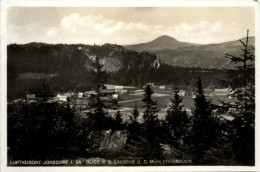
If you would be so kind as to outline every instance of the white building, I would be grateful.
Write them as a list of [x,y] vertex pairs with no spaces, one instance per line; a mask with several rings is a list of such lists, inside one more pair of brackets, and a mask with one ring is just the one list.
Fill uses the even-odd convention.
[[65,101],[66,102],[67,101],[67,97],[69,96],[58,94],[57,97],[60,101]]
[[78,93],[78,98],[82,98],[83,97],[83,93],[81,92]]
[[124,86],[115,86],[115,93],[122,94],[123,94],[127,93],[127,90],[124,90]]
[[84,92],[85,95],[88,96],[93,95],[91,94],[96,95],[97,93],[97,92],[93,90],[91,91]]
[[159,90],[165,90],[167,88],[164,86],[159,86]]
[[124,88],[124,86],[115,86],[115,90],[123,90]]
[[227,88],[223,89],[215,89],[213,93],[214,96],[228,96],[230,93],[229,89]]
[[147,83],[147,85],[154,86],[154,83]]
[[118,100],[119,96],[118,94],[114,94],[110,97],[114,100]]
[[115,90],[115,93],[121,94],[125,94],[129,91],[127,90]]
[[29,99],[35,99],[35,94],[28,94],[25,96]]

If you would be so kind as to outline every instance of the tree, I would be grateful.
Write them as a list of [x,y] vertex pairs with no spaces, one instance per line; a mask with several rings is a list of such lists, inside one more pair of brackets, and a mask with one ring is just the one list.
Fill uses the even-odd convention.
[[74,144],[74,139],[76,131],[75,118],[75,114],[70,107],[70,104],[67,104],[66,108],[64,108],[62,114],[61,114],[63,119],[61,120],[65,123],[63,125],[64,133],[63,142],[65,149],[66,153],[68,153],[70,145],[76,146],[72,144]]
[[130,115],[130,119],[131,123],[127,126],[127,128],[130,134],[130,138],[133,139],[137,138],[134,136],[136,135],[140,135],[140,126],[138,122],[139,113],[138,108],[136,102],[134,107],[133,108],[131,117]]
[[152,99],[153,90],[152,90],[150,85],[147,85],[144,90],[145,92],[143,96],[144,96],[142,100],[145,104],[143,106],[145,109],[143,116],[144,123],[145,129],[147,133],[148,138],[152,138],[154,137],[154,133],[153,133],[155,128],[158,127],[159,123],[157,112],[159,111],[158,109],[157,102]]
[[95,88],[96,94],[97,95],[93,95],[95,99],[94,101],[90,102],[89,107],[87,108],[94,109],[94,114],[89,121],[94,121],[92,127],[93,130],[100,130],[109,129],[112,125],[112,118],[107,116],[109,115],[104,110],[105,106],[103,101],[101,99],[102,94],[101,90],[104,88],[104,84],[107,78],[107,75],[105,71],[103,70],[102,69],[103,65],[100,62],[100,58],[101,57],[97,56],[92,65],[93,65],[94,71],[94,75],[95,77],[93,79],[96,86]]
[[253,165],[255,160],[255,121],[255,71],[254,62],[255,58],[254,54],[252,50],[254,51],[254,47],[249,48],[249,36],[248,38],[249,31],[247,31],[247,36],[245,42],[239,40],[243,47],[241,56],[237,56],[226,54],[226,56],[235,66],[235,68],[229,69],[225,69],[226,73],[226,79],[221,81],[223,83],[229,86],[230,91],[230,95],[232,98],[232,102],[226,103],[222,102],[223,106],[219,108],[221,113],[225,113],[232,116],[235,119],[228,123],[227,130],[230,139],[232,143],[235,155],[236,162],[240,165]]
[[173,99],[169,99],[171,100],[171,104],[169,110],[168,108],[167,113],[165,119],[166,126],[169,131],[170,136],[170,140],[171,144],[177,148],[181,148],[184,143],[184,139],[186,138],[186,134],[188,130],[189,126],[189,118],[187,114],[183,104],[182,103],[182,99],[179,95],[179,92],[177,88],[176,88],[174,93],[174,97]]
[[127,143],[125,147],[126,152],[131,156],[139,157],[140,155],[140,151],[143,145],[142,146],[142,141],[143,141],[141,128],[140,124],[139,124],[137,119],[139,115],[139,112],[136,103],[135,104],[134,108],[133,106],[132,114],[130,117],[131,123],[127,126],[127,130],[129,135],[128,136]]
[[97,115],[101,115],[103,112],[104,104],[101,99],[101,89],[104,88],[104,84],[106,80],[107,76],[105,71],[102,71],[103,64],[102,66],[100,63],[100,57],[97,56],[93,64],[95,75],[94,82],[96,85],[95,90],[97,94],[96,97],[96,106],[95,113],[96,111]]
[[149,84],[144,88],[145,93],[144,93],[142,101],[144,102],[143,108],[145,108],[145,110],[143,116],[144,123],[143,124],[143,139],[144,137],[142,144],[143,146],[141,151],[144,157],[148,158],[149,159],[158,158],[161,156],[162,150],[159,141],[158,137],[160,132],[160,125],[157,112],[159,111],[158,109],[157,102],[152,99],[152,94],[154,93]]
[[118,130],[121,130],[125,128],[125,124],[124,126],[123,121],[122,115],[119,110],[119,108],[115,115],[115,120],[114,118],[115,123],[114,128]]
[[45,73],[41,82],[42,88],[42,95],[41,95],[43,99],[43,103],[46,103],[48,98],[48,91],[50,83],[46,81],[46,80]]
[[192,120],[192,124],[189,143],[190,145],[190,151],[192,155],[193,158],[194,156],[194,162],[201,164],[206,162],[206,159],[204,159],[206,152],[215,146],[217,138],[218,138],[220,131],[218,126],[218,122],[216,118],[214,118],[212,111],[213,111],[213,107],[211,103],[211,101],[206,100],[206,98],[203,91],[202,82],[199,76],[197,83],[197,85],[195,91],[196,98],[194,99],[195,103],[195,108],[192,113],[193,113]]
[[139,113],[138,108],[136,102],[135,103],[134,107],[132,111],[132,116],[130,116],[130,119],[132,123],[137,123],[138,121]]

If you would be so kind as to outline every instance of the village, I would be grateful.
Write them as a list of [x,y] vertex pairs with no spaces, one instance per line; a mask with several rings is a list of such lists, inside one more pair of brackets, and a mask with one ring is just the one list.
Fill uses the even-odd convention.
[[[109,114],[113,116],[118,110],[123,114],[123,121],[128,122],[132,112],[134,106],[136,105],[140,113],[138,120],[142,123],[142,108],[143,104],[142,100],[144,92],[145,91],[141,88],[130,86],[115,85],[105,84],[103,89],[100,90],[101,99],[104,103],[106,105],[106,109]],[[98,93],[94,89],[84,92],[62,92],[57,93],[55,97],[47,97],[47,103],[57,103],[66,105],[69,104],[71,108],[75,108],[80,114],[84,115],[92,110],[87,107],[92,102],[90,101],[95,101],[95,95]],[[152,96],[155,101],[156,99],[159,108],[158,117],[160,119],[164,119],[166,113],[169,108],[171,103],[170,99],[173,99],[175,86],[171,85],[156,85],[153,83],[146,83],[152,86],[154,93]],[[228,101],[232,98],[229,96],[230,92],[227,88],[213,89],[205,88],[204,92],[207,99],[211,99],[214,104],[220,105],[220,101]],[[179,94],[183,100],[183,103],[186,111],[189,115],[193,114],[191,112],[194,106],[194,102],[193,99],[196,97],[192,89],[184,86],[179,86],[183,88],[179,89],[178,88]],[[12,103],[17,103],[22,102],[35,103],[41,99],[35,94],[27,94],[26,97],[27,100],[20,98],[13,101]]]

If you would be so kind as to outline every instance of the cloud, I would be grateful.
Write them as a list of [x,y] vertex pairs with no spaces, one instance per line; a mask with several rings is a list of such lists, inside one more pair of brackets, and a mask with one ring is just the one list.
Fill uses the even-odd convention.
[[141,43],[150,41],[162,35],[168,35],[174,37],[180,41],[198,43],[204,44],[209,43],[222,42],[241,38],[240,34],[241,32],[239,25],[235,23],[225,23],[221,21],[210,22],[202,20],[197,23],[190,24],[186,22],[181,23],[170,26],[160,25],[154,25],[148,24],[142,21],[136,22],[128,22],[120,20],[116,20],[102,15],[81,15],[78,13],[72,13],[63,17],[56,26],[46,26],[34,25],[29,23],[25,25],[20,25],[10,24],[8,27],[9,42],[19,42],[17,43],[36,42],[61,43],[71,43],[102,44],[106,43],[129,44]]
[[[133,43],[139,43],[143,41],[149,41],[156,36],[160,36],[160,32],[164,30],[162,26],[157,25],[153,26],[142,22],[130,22],[128,23],[123,21],[119,21],[107,18],[101,15],[96,16],[92,15],[82,16],[77,13],[73,13],[66,16],[61,19],[60,23],[59,32],[57,33],[64,34],[67,38],[71,38],[70,41],[72,42],[97,43],[103,43],[107,42],[124,44]],[[47,31],[48,35],[52,34],[54,29],[50,28],[51,29]]]
[[233,23],[225,23],[221,21],[211,22],[203,21],[198,22],[200,23],[190,24],[186,23],[182,23],[174,27],[174,32],[171,34],[176,35],[176,38],[182,40],[182,41],[200,43],[202,44],[215,43],[223,42],[237,39],[241,38],[240,32],[241,33],[240,27],[241,28],[238,24],[231,22]]
[[71,34],[89,35],[96,36],[100,35],[105,36],[111,36],[115,34],[126,32],[133,34],[134,32],[139,31],[147,31],[152,27],[140,22],[136,23],[126,23],[122,21],[118,21],[106,18],[101,15],[95,16],[94,15],[82,16],[77,13],[74,13],[67,16],[66,16],[62,19],[60,24],[62,29],[66,31],[71,32]]
[[55,37],[58,33],[58,29],[55,27],[50,27],[52,28],[48,29],[46,33],[48,37]]

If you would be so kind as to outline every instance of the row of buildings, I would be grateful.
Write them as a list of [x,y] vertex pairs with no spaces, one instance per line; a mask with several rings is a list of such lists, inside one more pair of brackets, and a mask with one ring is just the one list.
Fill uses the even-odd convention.
[[[121,94],[135,94],[139,91],[141,95],[142,92],[143,94],[143,90],[138,90],[136,87],[129,86],[125,86],[111,85],[107,84],[105,85],[106,89],[104,89],[100,90],[101,93],[103,98],[112,100],[114,99],[118,100]],[[54,97],[49,98],[48,101],[51,102],[67,102],[70,98],[77,99],[86,99],[90,97],[92,96],[90,95],[95,95],[98,93],[94,90],[89,90],[91,91],[84,92],[80,92],[76,93],[72,92],[63,93],[59,93]],[[204,92],[206,96],[213,96],[211,97],[218,96],[227,96],[230,98],[230,91],[227,87],[223,89],[204,89]],[[151,85],[155,91],[164,91],[170,93],[174,93],[170,86],[166,86],[162,85],[160,86],[156,86],[152,83],[146,83]],[[188,90],[180,89],[178,94],[183,97],[186,96],[191,96],[195,98],[193,91]],[[30,102],[34,102],[36,98],[36,94],[27,94],[27,98]],[[17,99],[16,102],[21,101],[23,100]]]

